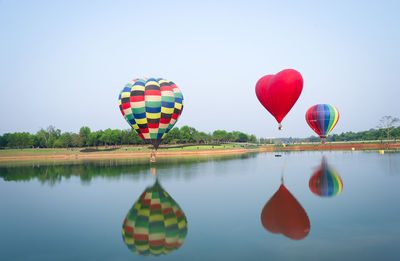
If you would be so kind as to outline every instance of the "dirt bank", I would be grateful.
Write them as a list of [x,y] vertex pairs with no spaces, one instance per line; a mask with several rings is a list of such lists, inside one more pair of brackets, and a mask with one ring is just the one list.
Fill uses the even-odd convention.
[[[118,159],[141,158],[150,158],[150,152],[100,152],[84,153],[80,152],[72,153],[40,154],[40,152],[33,155],[0,155],[0,162],[15,161],[21,161],[44,160],[53,160],[62,161],[67,160],[88,159],[92,160],[99,159]],[[202,156],[224,155],[229,154],[240,154],[255,150],[239,149],[230,149],[224,150],[220,150],[209,150],[187,151],[160,151],[156,153],[157,158],[160,157],[169,157]]]

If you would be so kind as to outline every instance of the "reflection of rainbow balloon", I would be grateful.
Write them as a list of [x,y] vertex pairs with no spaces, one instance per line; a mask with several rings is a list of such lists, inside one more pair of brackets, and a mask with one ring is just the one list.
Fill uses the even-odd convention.
[[309,187],[311,191],[315,194],[319,196],[326,197],[330,197],[338,195],[342,192],[343,186],[342,180],[335,170],[329,167],[326,161],[325,157],[323,157],[321,165],[319,169],[312,176],[309,181]]
[[122,235],[125,243],[131,251],[139,255],[154,255],[167,254],[179,248],[183,243],[187,233],[187,221],[185,215],[178,205],[172,198],[160,185],[158,181],[151,187],[147,188],[129,211],[123,223],[122,231]]

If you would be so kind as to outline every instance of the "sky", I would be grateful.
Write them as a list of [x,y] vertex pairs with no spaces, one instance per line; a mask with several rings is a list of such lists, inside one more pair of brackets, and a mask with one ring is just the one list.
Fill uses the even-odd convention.
[[[305,111],[314,104],[325,103],[335,105],[340,113],[339,122],[331,133],[368,130],[377,126],[381,117],[385,115],[399,117],[400,77],[400,1],[150,1],[22,1],[0,0],[0,133],[27,131],[33,133],[50,125],[65,131],[78,132],[81,126],[89,126],[92,130],[129,128],[118,109],[118,94],[128,81],[142,77],[161,77],[175,82],[183,93],[185,106],[176,126],[190,125],[200,131],[211,132],[218,129],[241,131],[261,137],[308,137],[314,134],[305,121]],[[304,85],[300,98],[283,121],[283,130],[279,132],[277,122],[258,101],[255,94],[255,85],[259,78],[290,68],[295,69],[303,75]]]

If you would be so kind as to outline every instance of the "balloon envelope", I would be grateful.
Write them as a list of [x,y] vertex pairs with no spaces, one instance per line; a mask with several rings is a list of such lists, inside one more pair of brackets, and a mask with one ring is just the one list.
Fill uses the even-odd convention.
[[160,78],[145,78],[133,80],[125,85],[119,95],[119,107],[122,114],[128,123],[146,143],[151,143],[156,150],[166,135],[172,129],[182,112],[184,103],[183,96],[176,84],[168,80]]
[[264,228],[272,233],[282,234],[290,239],[299,240],[305,238],[309,234],[310,228],[310,222],[306,212],[300,204],[284,185],[282,184],[277,191],[266,204],[263,209],[261,215],[261,221]]
[[274,116],[278,123],[281,123],[284,118],[291,109],[298,99],[302,91],[303,85],[303,79],[301,75],[298,71],[291,69],[286,69],[274,75],[267,75],[263,77],[257,82],[256,87],[256,95],[262,105]]
[[318,104],[309,108],[306,113],[305,117],[308,124],[322,139],[325,139],[326,137],[335,126],[339,119],[339,112],[335,106],[327,104]]
[[165,190],[160,185],[158,181],[151,187],[147,188],[129,211],[123,223],[122,230],[123,239],[128,248],[133,252],[139,255],[156,255],[167,254],[179,248],[183,243],[187,233],[187,220],[184,213],[179,206]]
[[327,162],[324,156],[321,163],[321,165],[319,168],[312,176],[309,181],[309,187],[312,192],[316,195],[323,197],[330,197],[339,195],[342,191],[343,187],[343,183],[340,177],[337,172],[330,167]]

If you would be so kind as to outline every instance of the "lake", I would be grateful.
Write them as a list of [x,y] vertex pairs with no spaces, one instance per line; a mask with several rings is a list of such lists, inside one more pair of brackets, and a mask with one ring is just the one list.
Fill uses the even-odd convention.
[[32,162],[22,164],[4,163],[0,166],[0,260],[148,260],[152,259],[171,260],[400,260],[399,246],[400,224],[400,153],[356,152],[314,152],[258,153],[233,156],[165,159],[159,158],[157,163],[150,165],[147,160],[111,160],[64,163],[60,164]]

